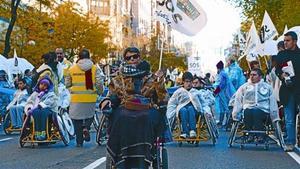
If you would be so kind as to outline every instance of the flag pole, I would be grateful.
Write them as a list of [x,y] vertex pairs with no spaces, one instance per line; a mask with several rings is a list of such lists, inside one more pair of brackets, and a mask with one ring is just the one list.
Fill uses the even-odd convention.
[[164,31],[162,35],[162,37],[161,48],[159,49],[161,49],[160,52],[159,66],[158,70],[161,70],[162,62],[163,49],[164,45],[165,35],[165,26],[166,28],[165,24],[163,24],[164,26]]

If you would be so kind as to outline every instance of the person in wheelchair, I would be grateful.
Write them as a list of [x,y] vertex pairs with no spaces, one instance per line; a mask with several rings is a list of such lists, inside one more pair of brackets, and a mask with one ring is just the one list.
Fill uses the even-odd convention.
[[195,76],[193,80],[193,88],[197,89],[198,91],[197,95],[199,99],[201,105],[200,108],[200,112],[207,113],[214,115],[212,109],[214,105],[215,101],[215,99],[212,92],[211,91],[204,88],[205,84],[204,80],[203,80],[199,77]]
[[154,74],[150,73],[150,64],[141,59],[139,48],[129,47],[124,52],[123,58],[124,62],[121,66],[117,76],[112,79],[109,85],[109,97],[103,100],[99,105],[102,112],[108,116],[109,121],[107,130],[108,134],[107,150],[109,157],[113,160],[113,165],[117,168],[148,168],[152,160],[152,153],[155,140],[164,132],[165,124],[165,113],[163,109],[161,109],[167,101],[168,97],[164,84],[163,72],[158,71]]
[[246,130],[264,130],[264,122],[268,119],[266,119],[269,115],[273,122],[280,120],[279,115],[277,103],[274,95],[272,87],[267,83],[262,80],[262,71],[257,68],[253,68],[250,73],[250,77],[249,81],[240,87],[236,93],[232,114],[233,120],[237,121],[241,120],[241,113],[244,112],[244,121]]
[[11,119],[12,127],[14,129],[18,129],[22,127],[23,120],[23,116],[24,108],[26,102],[29,96],[28,93],[26,85],[26,81],[24,79],[20,79],[19,81],[18,79],[18,89],[15,93],[14,95],[14,99],[10,102],[6,109],[9,111]]
[[[6,112],[6,107],[10,102],[13,99],[11,99],[9,94],[4,93],[0,92],[0,125],[2,122],[2,118],[4,119]],[[0,87],[3,88],[10,88],[12,87],[9,82],[8,79],[7,74],[4,70],[0,70]]]
[[168,119],[172,119],[176,116],[179,115],[181,122],[182,128],[182,132],[180,136],[180,137],[184,139],[188,137],[193,138],[197,137],[196,136],[196,117],[197,113],[201,111],[201,105],[199,100],[196,96],[196,92],[200,92],[192,86],[193,76],[190,72],[185,72],[182,77],[183,83],[183,87],[180,88],[176,90],[170,99],[168,103],[167,110],[167,115]]
[[34,91],[28,99],[26,104],[25,107],[25,111],[26,115],[31,116],[34,118],[34,122],[35,126],[34,125],[35,133],[35,139],[39,141],[45,140],[46,138],[46,130],[47,118],[53,113],[57,111],[57,101],[58,99],[55,93],[54,94],[54,89],[53,84],[51,80],[48,76],[44,76],[46,77],[41,78],[38,82],[34,89]]

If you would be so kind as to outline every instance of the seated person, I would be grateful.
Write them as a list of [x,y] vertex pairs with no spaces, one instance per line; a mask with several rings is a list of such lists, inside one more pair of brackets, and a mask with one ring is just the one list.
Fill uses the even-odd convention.
[[195,76],[193,80],[193,88],[197,89],[199,91],[196,94],[199,100],[201,105],[200,110],[200,112],[204,113],[208,113],[213,115],[212,111],[212,107],[214,107],[215,99],[212,92],[211,91],[204,88],[205,84],[204,80],[203,80],[199,77]]
[[[100,109],[108,105],[112,105],[112,110],[109,116],[109,124],[108,128],[109,138],[107,144],[107,149],[108,153],[112,158],[117,169],[118,168],[143,168],[148,165],[149,165],[152,160],[151,155],[153,144],[157,137],[162,135],[164,131],[165,123],[164,119],[165,115],[164,111],[160,111],[159,107],[164,106],[167,102],[168,96],[164,84],[163,72],[159,71],[154,74],[150,73],[150,64],[141,58],[139,50],[134,47],[129,47],[124,52],[124,62],[121,66],[117,76],[112,79],[109,85],[109,98],[102,101],[100,105]],[[108,115],[106,111],[102,111]]]
[[13,129],[17,129],[22,127],[23,120],[23,113],[25,104],[29,95],[27,89],[26,81],[24,79],[20,79],[19,81],[18,79],[18,90],[15,92],[13,100],[10,103],[7,107],[6,109],[10,112],[10,114],[12,126]]
[[178,113],[181,120],[182,128],[182,134],[179,136],[182,138],[187,138],[188,135],[191,139],[196,137],[196,118],[197,112],[200,112],[201,108],[200,109],[201,105],[198,98],[194,95],[199,91],[193,88],[192,87],[193,75],[189,72],[185,72],[182,77],[183,85],[184,86],[176,90],[170,99],[168,103],[167,110],[167,118],[172,120]]
[[46,126],[47,118],[53,113],[57,111],[57,101],[58,99],[55,93],[54,94],[54,89],[53,84],[51,80],[48,76],[44,76],[46,77],[41,78],[34,89],[34,91],[28,99],[26,104],[25,107],[25,113],[29,116],[33,116],[35,124],[35,139],[39,141],[47,139],[46,138]]
[[273,122],[280,120],[279,115],[277,103],[273,93],[273,90],[271,86],[262,80],[262,71],[257,68],[253,68],[250,73],[250,77],[249,81],[240,87],[236,93],[236,97],[235,100],[232,114],[233,120],[240,120],[240,113],[244,111],[244,118],[246,130],[264,130],[264,123],[269,114]]
[[[6,112],[6,107],[10,102],[12,100],[9,94],[6,93],[2,91],[2,93],[0,90],[0,118],[5,116]],[[9,83],[7,79],[7,74],[4,70],[0,70],[0,87],[3,88],[10,88],[12,87]],[[2,122],[1,118],[0,120],[0,124]]]
[[58,87],[59,94],[58,103],[58,107],[61,109],[67,110],[70,105],[70,102],[71,98],[70,93],[68,89],[66,89],[66,86],[64,84],[60,83]]

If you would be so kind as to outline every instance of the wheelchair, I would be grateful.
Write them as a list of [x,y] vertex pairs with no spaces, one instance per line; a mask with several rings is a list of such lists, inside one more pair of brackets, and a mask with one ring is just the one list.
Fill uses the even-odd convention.
[[[164,139],[158,136],[154,144],[152,151],[152,162],[151,167],[154,169],[168,169],[168,155],[166,147],[165,149]],[[109,153],[106,153],[106,169],[113,169],[116,167],[113,165],[113,161]],[[146,168],[148,168],[147,166]]]
[[69,136],[71,139],[75,137],[75,132],[73,123],[70,117],[69,116],[68,110],[64,109],[60,108],[62,109],[59,109],[58,117],[59,115],[61,119],[63,123],[63,124],[69,135]]
[[34,148],[35,144],[41,145],[48,144],[53,144],[62,141],[65,145],[66,146],[70,143],[70,139],[68,131],[65,126],[61,117],[58,113],[54,113],[48,117],[46,123],[46,139],[41,141],[35,139],[35,125],[34,118],[30,115],[26,116],[26,117],[23,123],[23,127],[22,127],[20,136],[19,141],[20,147],[23,148],[26,143],[31,144],[32,148],[33,146]]
[[182,129],[180,121],[180,119],[178,116],[172,126],[173,130],[173,140],[179,143],[177,144],[181,147],[184,142],[190,143],[191,144],[195,144],[195,146],[198,146],[201,140],[202,141],[206,141],[211,140],[213,145],[215,145],[218,137],[219,137],[219,132],[214,118],[212,114],[207,113],[203,113],[196,118],[197,119],[196,126],[196,138],[182,138],[180,137]]
[[285,146],[281,128],[279,120],[273,123],[272,122],[269,114],[267,116],[263,123],[264,127],[263,129],[250,130],[245,128],[245,124],[248,123],[244,121],[243,115],[240,121],[233,121],[228,141],[228,147],[232,147],[235,143],[240,145],[240,149],[243,150],[245,149],[245,145],[264,145],[264,149],[268,151],[270,144],[277,144],[277,141],[274,140],[274,133],[277,138],[281,148],[285,149]]
[[104,145],[105,145],[108,140],[108,132],[107,134],[108,123],[109,121],[107,116],[101,113],[100,117],[99,124],[96,135],[96,142],[99,146]]
[[[3,129],[5,134],[8,135],[12,134],[13,133],[19,133],[21,132],[21,128],[16,128],[18,129],[13,128],[11,120],[11,116],[9,111],[6,111],[6,113],[3,120]],[[25,113],[24,112],[22,120],[23,118],[23,121],[26,117]]]
[[93,122],[92,123],[96,131],[98,131],[99,127],[100,129],[101,117],[101,112],[99,108],[99,105],[101,101],[109,95],[109,89],[106,87],[105,87],[103,92],[102,95],[97,97],[96,103],[96,107],[95,114],[93,118]]
[[[156,137],[151,147],[151,157],[150,161],[146,162],[144,158],[138,158],[132,157],[135,159],[132,159],[133,161],[143,165],[145,168],[162,169],[168,169],[168,154],[165,145],[166,140],[168,142],[170,138],[166,138],[167,132],[166,131]],[[109,136],[108,132],[109,122],[109,114],[104,112],[101,113],[100,122],[99,128],[97,132],[96,140],[99,145],[101,145],[105,144],[108,140],[108,136]],[[109,153],[107,151],[106,156],[106,169],[111,169],[116,168],[113,160]],[[165,116],[164,120],[166,127],[169,126],[167,118]],[[149,165],[148,167],[147,162],[151,163],[150,167]],[[164,106],[159,107],[163,109]]]

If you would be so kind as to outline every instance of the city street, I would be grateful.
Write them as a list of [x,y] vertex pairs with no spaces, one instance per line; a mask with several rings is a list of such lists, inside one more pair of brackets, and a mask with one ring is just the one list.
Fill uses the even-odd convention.
[[[241,169],[295,169],[300,168],[300,160],[299,153],[291,152],[290,155],[285,152],[277,145],[272,145],[268,151],[264,150],[263,147],[247,146],[244,150],[240,150],[239,146],[235,146],[232,148],[228,148],[226,143],[228,133],[222,132],[217,144],[214,146],[209,142],[201,142],[198,148],[193,145],[185,144],[181,147],[174,143],[167,145],[169,160],[169,168],[172,169],[224,169]],[[75,142],[73,139],[69,146],[65,147],[63,143],[59,143],[47,146],[40,147],[36,146],[33,148],[29,146],[25,148],[20,148],[17,134],[6,136],[1,129],[0,144],[0,149],[1,153],[0,158],[1,164],[0,168],[11,169],[16,169],[20,168],[25,169],[84,169],[82,168],[89,169],[94,168],[105,169],[105,156],[106,152],[104,146],[98,146],[95,142],[95,132],[92,133],[92,141],[84,145],[83,149],[75,147]],[[291,156],[294,156],[294,160]]]
[[[150,169],[300,169],[300,0],[271,1],[267,0],[0,0],[0,169],[144,169],[151,163]],[[22,130],[21,137],[19,132],[12,132]]]

